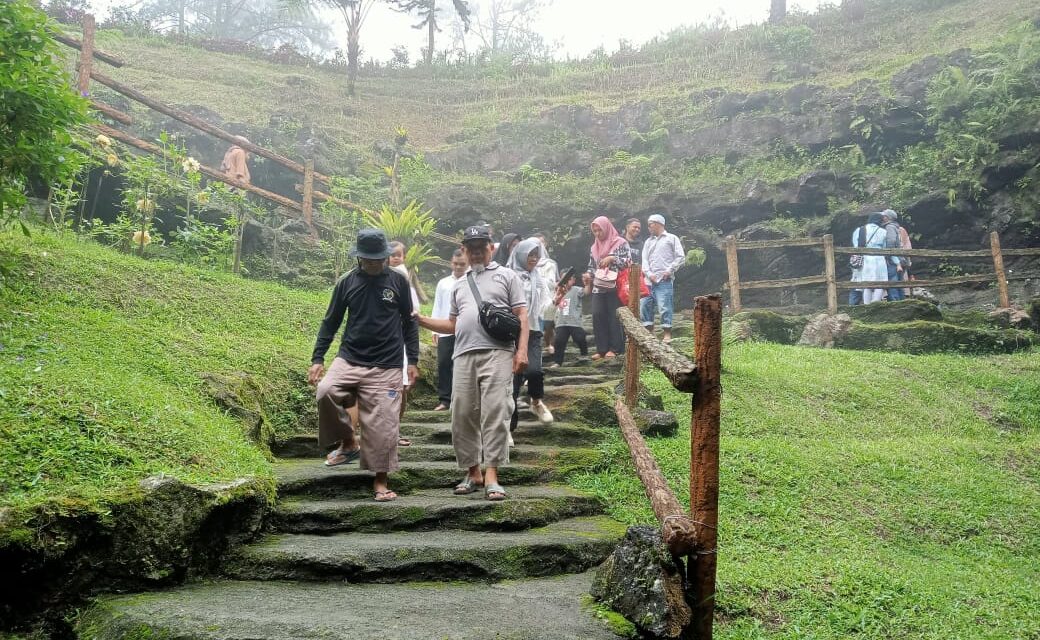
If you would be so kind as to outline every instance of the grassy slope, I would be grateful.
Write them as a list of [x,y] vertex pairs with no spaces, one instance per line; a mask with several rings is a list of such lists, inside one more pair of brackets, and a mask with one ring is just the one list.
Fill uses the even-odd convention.
[[[755,26],[734,30],[697,29],[680,33],[622,57],[528,68],[490,67],[481,71],[441,71],[433,78],[423,69],[363,74],[358,84],[359,99],[347,99],[341,72],[293,67],[205,51],[161,40],[134,38],[110,31],[99,34],[101,46],[128,59],[128,67],[105,71],[145,92],[173,103],[207,105],[228,120],[266,126],[272,113],[293,115],[300,122],[313,121],[320,132],[339,143],[364,145],[389,139],[395,126],[404,125],[417,149],[442,147],[450,136],[466,130],[492,132],[498,123],[524,117],[556,104],[583,104],[610,110],[626,102],[672,98],[679,113],[664,114],[669,121],[683,121],[689,103],[682,98],[691,91],[716,87],[748,91],[779,86],[764,80],[783,54],[765,26]],[[904,2],[887,1],[871,8],[863,20],[854,24],[833,8],[812,16],[792,16],[791,24],[806,24],[814,31],[810,54],[796,54],[794,62],[810,61],[819,71],[806,82],[842,86],[864,78],[883,78],[924,56],[989,43],[1020,21],[1036,16],[1033,0],[1006,0],[945,2],[940,8],[909,10]]]
[[13,252],[19,263],[17,274],[0,289],[0,509],[13,508],[16,525],[25,510],[43,505],[55,510],[103,509],[103,504],[129,496],[140,477],[162,473],[200,484],[252,474],[271,476],[264,455],[247,441],[241,423],[225,415],[204,394],[200,373],[246,371],[272,384],[272,392],[287,389],[288,373],[306,368],[315,328],[324,312],[326,297],[243,280],[228,275],[141,260],[88,244],[40,233],[30,239],[0,234],[0,251]]
[[[725,355],[719,567],[721,638],[1033,638],[1040,634],[1040,594],[1035,587],[1040,581],[1040,352],[982,359],[831,351],[746,343],[728,348]],[[620,441],[607,446],[612,462],[607,470],[582,477],[577,484],[606,498],[616,516],[628,522],[651,522],[652,517]],[[679,496],[688,496],[689,427],[674,438],[652,441],[650,445]],[[672,391],[659,373],[646,378],[688,426],[689,399]]]

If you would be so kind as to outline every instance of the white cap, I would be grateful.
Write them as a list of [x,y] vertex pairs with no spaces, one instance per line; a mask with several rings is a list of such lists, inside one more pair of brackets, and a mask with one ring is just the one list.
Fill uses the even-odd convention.
[[665,219],[662,215],[658,214],[654,214],[648,217],[648,224],[655,222],[665,226]]

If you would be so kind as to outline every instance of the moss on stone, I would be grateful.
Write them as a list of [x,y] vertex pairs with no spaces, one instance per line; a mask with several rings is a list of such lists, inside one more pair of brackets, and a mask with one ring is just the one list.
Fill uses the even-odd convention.
[[614,611],[607,606],[597,602],[589,595],[587,594],[582,597],[582,606],[586,610],[598,620],[602,622],[616,634],[621,637],[628,638],[638,638],[638,633],[636,625],[620,614]]
[[805,316],[785,316],[772,311],[759,310],[736,313],[731,319],[732,323],[742,326],[748,335],[753,339],[792,345],[797,343],[808,321]]
[[1028,348],[1036,342],[1036,336],[1028,332],[1013,330],[979,329],[957,326],[940,322],[917,321],[905,323],[877,325],[854,323],[847,334],[835,339],[835,346],[850,349],[888,351],[912,354],[947,352],[958,352],[970,354],[985,354],[1008,353]]
[[867,305],[856,305],[841,309],[855,321],[871,324],[894,324],[920,321],[943,322],[943,315],[938,306],[928,301],[917,299],[907,299],[901,301],[876,303]]

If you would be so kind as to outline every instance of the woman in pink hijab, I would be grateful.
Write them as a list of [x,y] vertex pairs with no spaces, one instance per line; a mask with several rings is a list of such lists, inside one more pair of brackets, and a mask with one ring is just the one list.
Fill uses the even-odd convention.
[[599,216],[591,224],[591,230],[595,240],[591,248],[588,271],[584,277],[586,293],[591,293],[594,337],[596,345],[596,353],[591,359],[612,358],[624,352],[625,343],[621,326],[616,316],[616,310],[621,304],[616,291],[618,273],[628,267],[632,259],[629,245],[606,216]]

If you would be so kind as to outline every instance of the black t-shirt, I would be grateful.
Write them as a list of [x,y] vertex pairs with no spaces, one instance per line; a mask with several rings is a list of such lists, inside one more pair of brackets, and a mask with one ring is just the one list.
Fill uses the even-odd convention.
[[338,356],[355,365],[384,368],[401,368],[403,364],[403,352],[406,347],[409,365],[419,364],[418,324],[413,314],[410,286],[406,278],[392,269],[385,268],[382,273],[372,276],[359,269],[352,271],[337,283],[325,317],[320,328],[311,363],[323,363],[325,355],[346,314],[347,320]]

